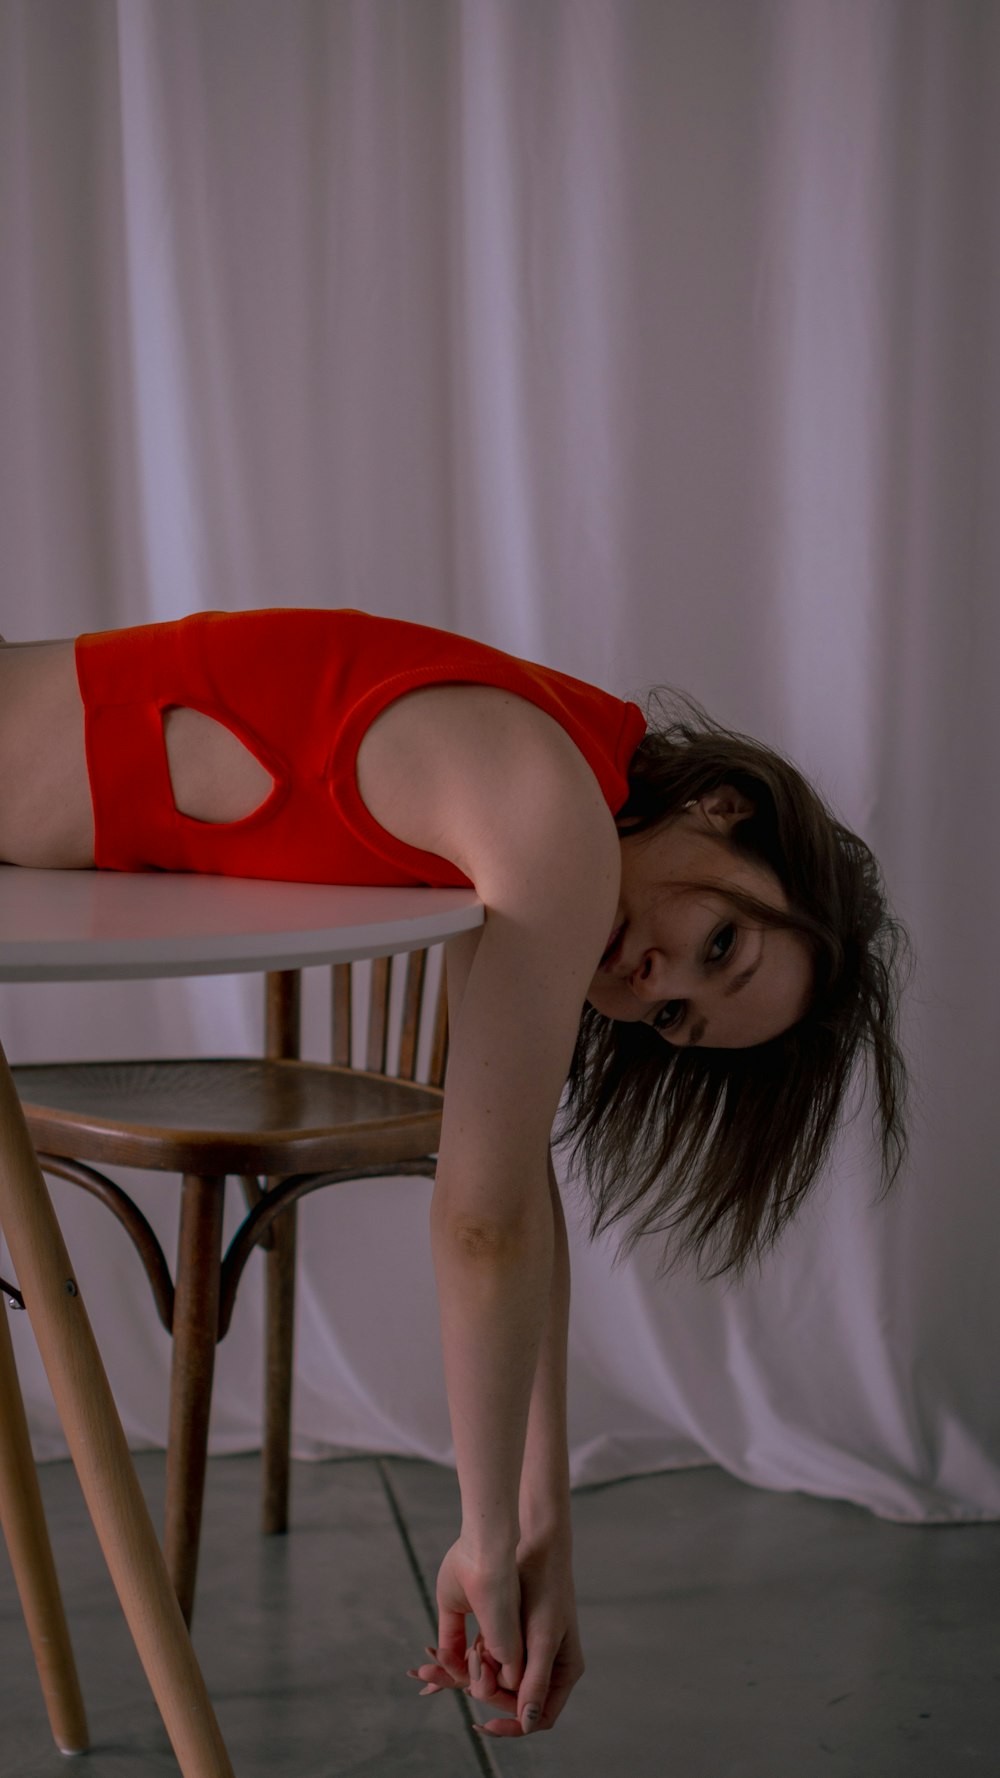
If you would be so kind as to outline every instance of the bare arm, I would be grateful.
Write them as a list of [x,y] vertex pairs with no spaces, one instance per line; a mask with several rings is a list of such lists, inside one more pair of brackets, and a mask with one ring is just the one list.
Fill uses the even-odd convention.
[[438,1288],[444,1361],[462,1502],[462,1539],[479,1557],[509,1558],[519,1540],[518,1501],[531,1397],[551,1293],[556,1236],[549,1176],[549,1136],[575,1042],[585,992],[607,937],[617,895],[618,841],[605,806],[598,822],[590,809],[560,808],[552,796],[538,821],[544,834],[518,858],[508,846],[492,881],[488,861],[476,880],[488,914],[466,977],[451,1034],[438,1168],[431,1210],[432,1249]]
[[532,1543],[557,1539],[571,1546],[570,1488],[567,1434],[567,1353],[571,1284],[569,1251],[564,1211],[550,1156],[548,1163],[549,1190],[554,1222],[554,1246],[550,1293],[533,1382],[519,1494],[519,1522],[522,1539]]
[[[462,1507],[462,1529],[440,1567],[437,1583],[440,1668],[452,1683],[467,1683],[465,1625],[470,1612],[478,1619],[483,1646],[502,1667],[504,1686],[518,1685],[517,1710],[545,1700],[557,1650],[570,1647],[569,1683],[581,1670],[572,1650],[572,1589],[556,1564],[519,1561],[520,1493],[533,1389],[544,1343],[558,1247],[548,1168],[549,1137],[576,1040],[584,999],[613,923],[620,888],[621,846],[607,803],[587,762],[560,724],[536,707],[495,687],[468,686],[411,693],[426,702],[409,723],[383,711],[382,752],[374,723],[358,756],[358,786],[372,816],[400,839],[448,858],[473,882],[487,912],[479,938],[448,943],[450,1046],[440,1143],[430,1220],[446,1379]],[[405,740],[406,770],[396,770],[400,739]]]
[[[551,1251],[548,1290],[541,1295],[540,1269],[523,1263],[516,1269],[522,1296],[488,1293],[487,1312],[494,1316],[499,1351],[486,1340],[488,1360],[500,1359],[499,1372],[508,1384],[508,1400],[487,1401],[487,1424],[463,1425],[459,1405],[476,1391],[469,1327],[475,1337],[482,1330],[483,1301],[473,1302],[467,1280],[450,1275],[447,1259],[439,1274],[443,1339],[463,1506],[463,1534],[445,1561],[438,1581],[439,1651],[414,1675],[432,1686],[472,1684],[473,1695],[498,1713],[488,1727],[493,1733],[518,1733],[554,1724],[584,1670],[571,1572],[572,1552],[566,1424],[566,1363],[570,1286],[569,1250],[562,1206],[546,1140],[546,1252]],[[448,943],[449,1003],[454,1024],[480,935],[471,933]],[[465,1670],[465,1615],[471,1608],[479,1618],[482,1668]],[[519,1362],[511,1367],[511,1329],[518,1315],[531,1329],[531,1339],[513,1347]],[[516,1625],[520,1622],[527,1662],[521,1679]],[[516,1441],[505,1438],[503,1415],[518,1428]],[[486,1504],[482,1521],[471,1519],[477,1501]],[[517,1454],[523,1444],[521,1474],[515,1483]],[[534,1726],[521,1712],[531,1705],[535,1710]],[[495,1466],[497,1447],[505,1460],[500,1471]],[[517,1488],[516,1518],[509,1508]],[[508,1721],[511,1714],[520,1716],[517,1729]],[[464,1556],[473,1544],[470,1568]]]

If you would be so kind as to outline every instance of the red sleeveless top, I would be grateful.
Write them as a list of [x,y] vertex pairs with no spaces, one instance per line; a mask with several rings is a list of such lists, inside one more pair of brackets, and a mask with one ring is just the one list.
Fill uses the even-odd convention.
[[[337,884],[469,886],[469,880],[451,862],[396,840],[371,817],[358,791],[354,769],[358,747],[370,724],[390,702],[418,686],[466,682],[502,687],[540,707],[559,722],[590,764],[613,815],[628,797],[627,767],[647,725],[640,709],[579,680],[439,629],[351,610],[274,609],[240,613],[203,612],[178,621],[81,636],[76,641],[76,667],[84,704],[86,752],[95,819],[95,862],[98,868],[137,871],[155,869]],[[226,725],[275,779],[272,790],[252,814],[231,823],[206,823],[177,811],[173,799],[162,729],[163,711],[174,706],[194,708]]]

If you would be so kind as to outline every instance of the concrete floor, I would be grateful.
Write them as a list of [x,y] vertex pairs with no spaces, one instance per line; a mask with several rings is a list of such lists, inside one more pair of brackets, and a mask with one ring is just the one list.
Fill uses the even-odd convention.
[[[553,1731],[523,1740],[482,1742],[470,1725],[488,1713],[452,1692],[421,1699],[406,1673],[437,1634],[432,1606],[437,1563],[458,1528],[454,1473],[417,1461],[365,1458],[295,1466],[292,1534],[265,1540],[256,1533],[258,1460],[232,1457],[210,1463],[195,1641],[238,1778],[483,1778],[484,1773],[561,1778],[947,1778],[1000,1774],[1000,1525],[922,1528],[890,1526],[849,1505],[754,1490],[711,1468],[634,1479],[574,1494],[577,1587],[587,1671]],[[162,1778],[178,1772],[118,1609],[69,1464],[46,1464],[41,1479],[90,1719],[92,1751],[76,1769],[83,1778]],[[63,1778],[67,1768],[51,1741],[5,1555],[0,1555],[0,1766],[5,1778]],[[155,1515],[162,1510],[163,1458],[140,1456],[138,1471]]]

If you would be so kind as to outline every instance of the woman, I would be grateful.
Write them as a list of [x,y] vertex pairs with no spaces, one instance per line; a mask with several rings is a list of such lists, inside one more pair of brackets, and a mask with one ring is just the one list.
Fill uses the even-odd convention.
[[[354,612],[205,613],[174,623],[0,650],[0,859],[47,868],[185,869],[336,882],[473,884],[487,911],[484,927],[447,944],[450,1058],[430,1225],[463,1525],[438,1574],[439,1644],[418,1672],[428,1691],[461,1685],[500,1713],[487,1730],[510,1735],[552,1726],[583,1669],[573,1593],[565,1403],[569,1277],[565,1227],[548,1144],[564,1086],[570,1081],[562,1128],[587,1164],[594,1233],[635,1211],[623,1251],[651,1229],[737,1273],[773,1240],[819,1171],[858,1055],[873,1068],[887,1185],[900,1169],[905,1071],[893,1034],[902,930],[887,911],[876,862],[785,759],[712,722],[692,704],[655,732],[638,709],[581,682],[440,631]],[[467,1651],[464,1620],[473,1613],[480,1633]]]

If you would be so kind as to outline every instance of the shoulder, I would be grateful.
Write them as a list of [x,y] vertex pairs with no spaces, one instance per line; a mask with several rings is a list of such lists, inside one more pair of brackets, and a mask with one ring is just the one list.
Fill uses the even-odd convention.
[[494,686],[462,684],[424,688],[407,694],[384,710],[365,736],[357,755],[357,786],[373,818],[404,842],[447,858],[467,875],[488,904],[499,905],[520,894],[556,893],[580,869],[615,878],[613,896],[617,896],[620,849],[615,823],[590,765],[560,723],[528,700]]
[[514,710],[499,704],[464,732],[464,746],[452,769],[445,768],[451,801],[439,812],[439,842],[473,881],[487,911],[483,928],[448,944],[447,965],[450,1026],[449,1061],[436,1194],[442,1206],[458,1200],[484,1223],[515,1224],[548,1184],[546,1165],[550,1133],[572,1058],[586,994],[613,925],[620,891],[621,848],[614,821],[589,765],[559,725],[537,708],[511,697]]
[[612,816],[590,765],[555,719],[515,694],[492,687],[465,684],[411,692],[387,709],[366,736],[357,760],[358,789],[375,819],[404,842],[449,858],[471,879],[487,911],[483,928],[448,943],[449,1062],[435,1199],[472,1205],[483,1220],[515,1221],[537,1191],[547,1191],[546,1146],[574,1049],[583,1003],[615,918],[620,886],[621,847]]

